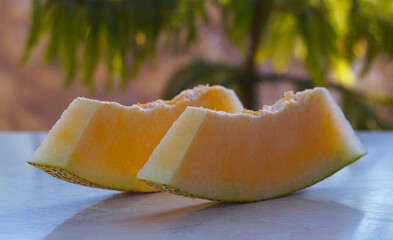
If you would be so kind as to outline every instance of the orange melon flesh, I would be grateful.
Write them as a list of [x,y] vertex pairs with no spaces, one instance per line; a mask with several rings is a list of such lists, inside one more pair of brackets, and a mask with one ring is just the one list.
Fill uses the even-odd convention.
[[233,91],[219,86],[208,87],[203,85],[190,90],[184,91],[172,100],[168,101],[159,100],[143,105],[139,104],[128,107],[116,103],[96,101],[84,98],[78,98],[72,102],[29,161],[29,163],[54,176],[67,181],[87,186],[130,191],[150,192],[158,190],[136,179],[137,174],[167,131],[174,122],[188,106],[202,107],[235,113],[243,110],[243,106]]
[[243,202],[263,200],[282,196],[311,185],[327,177],[365,154],[360,142],[338,106],[327,90],[319,87],[294,94],[290,92],[285,94],[285,97],[272,106],[266,106],[258,112],[248,111],[232,114],[200,108],[188,107],[166,134],[138,174],[138,178],[160,189],[181,195],[223,201]]

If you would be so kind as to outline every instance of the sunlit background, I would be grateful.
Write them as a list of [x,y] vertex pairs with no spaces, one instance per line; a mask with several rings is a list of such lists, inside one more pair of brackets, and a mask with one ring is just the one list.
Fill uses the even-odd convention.
[[246,0],[242,1],[174,0],[133,0],[101,1],[74,0],[0,0],[0,130],[49,130],[74,98],[81,96],[102,100],[116,101],[126,105],[151,101],[160,98],[169,99],[182,90],[200,84],[221,84],[235,90],[247,108],[257,109],[266,104],[272,104],[288,90],[300,90],[316,86],[328,87],[337,99],[355,129],[388,129],[393,127],[393,2],[383,0],[284,0],[266,1]]

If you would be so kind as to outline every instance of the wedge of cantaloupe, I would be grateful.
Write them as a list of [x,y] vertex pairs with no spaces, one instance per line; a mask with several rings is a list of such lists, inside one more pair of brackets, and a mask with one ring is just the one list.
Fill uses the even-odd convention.
[[255,201],[279,197],[311,185],[331,175],[365,154],[360,142],[338,106],[327,90],[319,87],[294,94],[290,92],[286,93],[285,97],[272,106],[265,106],[262,110],[255,112],[246,110],[241,113],[227,113],[189,106],[168,131],[137,176],[147,183],[162,190],[186,196],[225,201],[242,202]]
[[233,91],[219,86],[200,86],[190,90],[185,90],[172,100],[168,101],[159,100],[142,105],[140,104],[127,107],[116,103],[95,101],[84,98],[78,98],[73,101],[49,133],[28,163],[62,180],[87,186],[129,191],[152,192],[158,190],[136,179],[136,175],[148,159],[154,149],[174,122],[188,106],[203,107],[232,113],[242,111],[243,106]]

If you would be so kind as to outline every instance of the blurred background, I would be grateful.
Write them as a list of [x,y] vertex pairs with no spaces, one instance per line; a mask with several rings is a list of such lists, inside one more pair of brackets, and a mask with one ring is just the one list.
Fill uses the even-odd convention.
[[220,84],[235,90],[247,108],[257,110],[265,104],[272,104],[288,90],[296,91],[315,86],[321,86],[329,88],[355,129],[392,129],[393,122],[393,1],[389,0],[229,0],[115,0],[0,0],[0,130],[49,130],[74,98],[81,96],[102,100],[116,101],[125,105],[148,102],[159,98],[170,99],[182,90],[201,84]]

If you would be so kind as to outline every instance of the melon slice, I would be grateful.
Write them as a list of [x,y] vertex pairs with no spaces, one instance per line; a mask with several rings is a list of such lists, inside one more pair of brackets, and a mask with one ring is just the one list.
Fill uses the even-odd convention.
[[168,101],[159,100],[143,105],[139,104],[128,107],[116,103],[96,101],[84,98],[78,98],[73,101],[49,133],[41,145],[36,151],[28,163],[62,180],[87,186],[129,191],[151,192],[158,190],[136,179],[136,175],[148,159],[154,149],[174,122],[188,106],[195,106],[231,112],[238,112],[244,109],[241,103],[233,91],[219,86],[200,86],[190,90],[184,91],[172,100]]
[[223,201],[243,202],[263,200],[282,196],[309,186],[331,175],[365,154],[360,142],[338,106],[327,90],[322,87],[293,94],[289,92],[280,100],[272,106],[266,106],[261,110],[256,112],[247,110],[233,114],[189,106],[168,131],[137,176],[148,184],[166,191],[186,196]]

